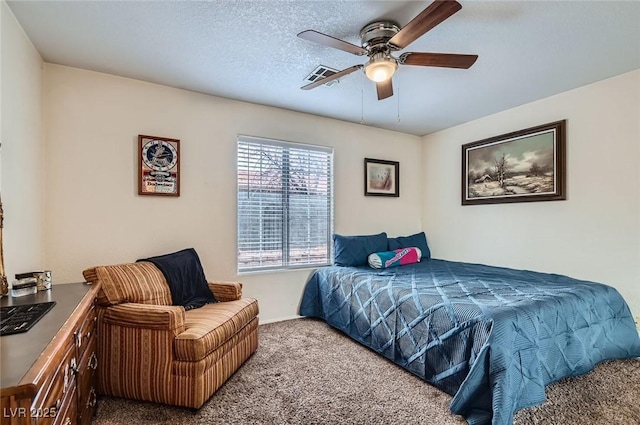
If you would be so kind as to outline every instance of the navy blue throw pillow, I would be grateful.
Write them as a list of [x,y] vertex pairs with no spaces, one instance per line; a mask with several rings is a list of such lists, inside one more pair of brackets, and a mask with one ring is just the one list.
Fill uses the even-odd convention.
[[387,249],[392,250],[411,247],[416,247],[420,249],[422,253],[422,259],[429,259],[431,255],[427,242],[425,233],[421,232],[410,236],[406,236],[393,238],[388,238],[388,245]]
[[368,255],[373,253],[387,250],[387,234],[384,232],[374,235],[350,236],[344,236],[336,234],[333,235],[334,245],[334,264],[340,266],[358,266],[367,265],[367,259]]

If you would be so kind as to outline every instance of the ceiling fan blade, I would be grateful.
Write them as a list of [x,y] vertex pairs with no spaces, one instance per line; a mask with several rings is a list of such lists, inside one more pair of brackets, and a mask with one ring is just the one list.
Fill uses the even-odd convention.
[[421,36],[451,16],[463,7],[456,0],[436,0],[426,8],[389,40],[389,44],[395,45],[399,50],[404,48]]
[[399,63],[407,65],[428,66],[454,68],[460,68],[467,69],[475,63],[478,57],[477,55],[459,54],[435,53],[418,53],[409,52],[402,54],[399,58]]
[[376,83],[377,92],[378,98],[378,100],[382,100],[387,98],[393,96],[393,91],[392,80],[390,77],[388,80],[381,82]]
[[367,50],[361,47],[336,38],[313,30],[307,30],[298,34],[297,36],[303,39],[321,44],[351,53],[359,56],[367,54]]
[[324,78],[319,79],[305,86],[300,88],[304,90],[309,90],[325,84],[331,81],[338,79],[355,71],[363,67],[363,65],[355,65],[351,67]]

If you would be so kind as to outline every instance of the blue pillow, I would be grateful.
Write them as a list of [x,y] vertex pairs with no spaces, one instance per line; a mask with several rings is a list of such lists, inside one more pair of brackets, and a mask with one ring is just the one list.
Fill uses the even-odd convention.
[[334,247],[334,264],[340,266],[358,266],[367,265],[367,259],[369,254],[376,252],[387,251],[387,234],[383,232],[375,235],[353,236],[344,236],[336,234],[333,235]]
[[425,233],[421,232],[410,236],[391,238],[388,239],[388,250],[394,250],[402,248],[414,247],[418,247],[422,253],[422,259],[429,259],[431,255],[427,242]]

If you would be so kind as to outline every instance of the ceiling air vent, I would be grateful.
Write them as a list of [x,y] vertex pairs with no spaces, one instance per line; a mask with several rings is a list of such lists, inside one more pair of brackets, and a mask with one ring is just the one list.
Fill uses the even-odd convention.
[[[307,82],[312,83],[321,78],[325,78],[335,74],[340,71],[323,65],[319,65],[315,70],[303,80]],[[338,80],[333,80],[325,84],[327,86],[331,86],[339,82],[339,78]]]

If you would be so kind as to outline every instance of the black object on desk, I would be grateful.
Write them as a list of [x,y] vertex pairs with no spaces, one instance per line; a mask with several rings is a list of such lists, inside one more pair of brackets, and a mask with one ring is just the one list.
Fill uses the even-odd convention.
[[50,302],[40,303],[0,307],[0,336],[8,335],[25,332],[32,328],[56,303],[54,300]]

